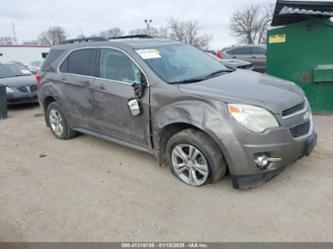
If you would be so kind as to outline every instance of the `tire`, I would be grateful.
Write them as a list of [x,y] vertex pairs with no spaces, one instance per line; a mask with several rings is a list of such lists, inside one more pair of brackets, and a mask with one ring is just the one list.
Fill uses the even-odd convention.
[[77,134],[76,132],[71,129],[66,118],[62,109],[56,102],[53,102],[48,105],[46,114],[47,122],[47,123],[51,130],[54,136],[58,139],[65,140],[70,139],[76,136]]
[[186,184],[191,186],[198,187],[208,184],[216,183],[224,177],[227,167],[223,156],[220,150],[214,141],[204,133],[198,130],[192,129],[186,129],[174,135],[168,142],[166,147],[166,151],[169,165],[172,172],[177,178]]

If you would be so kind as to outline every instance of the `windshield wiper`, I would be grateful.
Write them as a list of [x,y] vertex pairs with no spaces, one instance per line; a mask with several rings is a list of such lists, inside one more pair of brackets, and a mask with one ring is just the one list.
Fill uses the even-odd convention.
[[204,80],[204,78],[202,77],[198,77],[200,78],[193,78],[179,81],[169,82],[169,84],[179,84],[194,83],[199,82]]
[[223,70],[219,70],[204,76],[193,78],[179,81],[171,82],[168,83],[171,84],[179,84],[194,83],[206,80],[213,77],[221,74],[227,72],[232,72],[235,70],[224,69]]
[[215,76],[217,76],[223,73],[230,72],[232,72],[236,70],[228,69],[222,69],[224,70],[219,70],[209,74],[205,76],[205,79],[207,79],[211,78]]

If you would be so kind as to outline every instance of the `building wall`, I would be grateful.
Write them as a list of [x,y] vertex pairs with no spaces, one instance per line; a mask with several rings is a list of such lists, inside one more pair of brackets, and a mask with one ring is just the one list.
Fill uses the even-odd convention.
[[43,47],[23,46],[0,46],[0,62],[18,61],[23,63],[27,65],[34,61],[41,61],[43,60],[42,55],[42,53],[47,53],[50,49],[50,47]]

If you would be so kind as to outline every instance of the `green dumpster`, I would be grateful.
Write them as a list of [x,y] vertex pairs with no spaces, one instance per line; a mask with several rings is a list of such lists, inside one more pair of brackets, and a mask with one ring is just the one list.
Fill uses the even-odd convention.
[[314,112],[321,113],[333,113],[333,22],[330,21],[330,15],[333,15],[333,6],[331,2],[332,13],[327,10],[327,2],[323,3],[313,2],[303,2],[291,3],[287,1],[278,1],[273,19],[272,26],[280,26],[277,28],[273,28],[268,31],[267,48],[267,73],[297,83],[303,90],[308,98]]

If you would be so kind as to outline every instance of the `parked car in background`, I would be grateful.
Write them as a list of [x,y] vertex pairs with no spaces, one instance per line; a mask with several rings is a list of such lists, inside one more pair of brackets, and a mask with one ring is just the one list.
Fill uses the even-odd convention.
[[36,82],[35,75],[33,74],[23,66],[16,63],[0,63],[0,84],[6,86],[7,98],[7,104],[10,105],[32,103],[38,103],[37,88]]
[[234,59],[221,59],[217,56],[216,52],[212,51],[206,51],[206,53],[210,56],[214,58],[220,62],[224,65],[228,67],[240,69],[253,70],[254,68],[252,63],[240,60]]
[[197,187],[210,183],[216,183],[222,179],[228,170],[235,188],[247,188],[266,181],[278,174],[291,163],[303,157],[310,155],[316,143],[316,135],[310,106],[302,90],[294,84],[277,78],[247,70],[237,70],[228,68],[198,49],[177,41],[153,39],[140,39],[133,37],[100,42],[77,42],[53,47],[42,66],[38,82],[40,103],[44,111],[46,124],[57,139],[72,139],[77,132],[88,134],[153,154],[161,164],[167,163],[176,177],[186,184]]
[[264,46],[256,45],[246,45],[242,46],[237,46],[226,48],[222,50],[217,53],[218,58],[223,59],[236,59],[249,62],[253,64],[254,68],[254,72],[255,71],[263,73],[266,72],[266,49]]
[[39,60],[41,61],[34,61],[29,64],[29,68],[31,72],[35,74],[38,73],[43,62],[44,61]]

